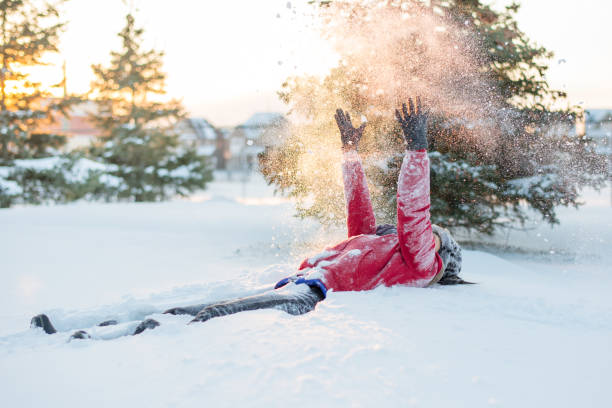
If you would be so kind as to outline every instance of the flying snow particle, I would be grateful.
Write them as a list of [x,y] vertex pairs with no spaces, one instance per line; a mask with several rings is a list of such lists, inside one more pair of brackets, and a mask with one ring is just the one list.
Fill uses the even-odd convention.
[[567,62],[566,59],[562,59],[564,58],[558,60],[558,64],[560,65]]

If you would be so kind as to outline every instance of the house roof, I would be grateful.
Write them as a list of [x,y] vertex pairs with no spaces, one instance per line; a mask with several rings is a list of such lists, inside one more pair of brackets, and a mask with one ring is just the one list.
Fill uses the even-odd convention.
[[283,115],[281,113],[271,112],[259,112],[254,114],[239,127],[251,127],[253,128],[270,126],[276,124],[285,120]]
[[217,136],[216,130],[206,119],[202,118],[189,118],[187,120],[196,133],[199,138],[209,140],[215,140]]

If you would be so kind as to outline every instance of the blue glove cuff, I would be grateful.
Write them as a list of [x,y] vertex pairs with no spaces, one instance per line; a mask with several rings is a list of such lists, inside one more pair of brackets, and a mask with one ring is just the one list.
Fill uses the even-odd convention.
[[274,289],[278,289],[284,286],[290,282],[292,282],[295,284],[305,284],[311,287],[316,287],[322,292],[324,300],[326,298],[327,290],[323,282],[319,279],[306,279],[302,276],[299,276],[296,280],[294,275],[293,277],[288,277],[281,280],[275,285]]

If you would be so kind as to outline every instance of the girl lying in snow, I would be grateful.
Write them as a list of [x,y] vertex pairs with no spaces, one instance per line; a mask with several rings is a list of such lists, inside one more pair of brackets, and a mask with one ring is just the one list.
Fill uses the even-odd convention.
[[[341,135],[343,154],[342,168],[347,209],[348,239],[302,262],[296,275],[284,279],[277,283],[273,289],[257,295],[215,303],[173,308],[163,313],[175,314],[188,314],[196,317],[190,322],[203,322],[215,317],[251,310],[270,308],[279,309],[294,315],[302,314],[313,310],[316,304],[325,298],[328,290],[341,291],[356,291],[369,290],[381,285],[390,286],[399,284],[418,287],[427,287],[437,283],[446,285],[468,283],[458,277],[461,267],[461,249],[447,230],[430,223],[430,188],[429,161],[427,153],[427,115],[422,109],[420,100],[417,96],[416,106],[410,98],[408,109],[404,103],[401,112],[396,110],[396,117],[403,131],[407,150],[400,170],[397,192],[397,227],[390,225],[376,225],[365,176],[357,150],[365,125],[353,128],[349,114],[338,109],[335,116]],[[32,320],[32,326],[41,327],[48,333],[56,333],[47,315],[37,315]],[[155,327],[160,324],[152,319],[147,319],[138,325],[132,335]],[[76,331],[72,338],[88,338],[88,334],[83,331]],[[109,320],[102,325],[117,323]]]

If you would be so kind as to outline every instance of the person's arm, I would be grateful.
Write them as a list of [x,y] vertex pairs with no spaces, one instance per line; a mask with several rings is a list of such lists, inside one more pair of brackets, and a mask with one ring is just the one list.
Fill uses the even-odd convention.
[[435,242],[430,220],[430,176],[429,161],[427,153],[427,114],[423,111],[418,97],[416,109],[411,99],[409,101],[409,110],[403,104],[403,114],[396,110],[396,116],[402,128],[406,142],[406,151],[400,171],[398,182],[397,204],[398,220],[398,237],[402,255],[405,261],[416,273],[416,279],[422,279],[424,287],[437,274],[442,266],[440,260],[435,251]]
[[358,128],[353,127],[350,119],[350,115],[338,109],[335,116],[341,135],[343,155],[342,166],[344,188],[347,212],[347,224],[349,237],[362,234],[374,234],[376,230],[375,218],[371,204],[369,191],[360,158],[357,152],[358,143],[362,136],[365,127],[365,123]]

